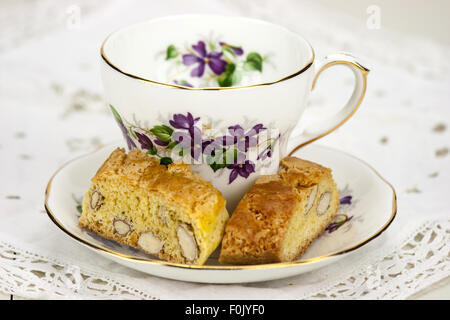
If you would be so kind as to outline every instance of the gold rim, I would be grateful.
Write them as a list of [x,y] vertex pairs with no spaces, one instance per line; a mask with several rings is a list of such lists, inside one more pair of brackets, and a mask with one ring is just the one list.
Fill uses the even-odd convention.
[[[105,63],[118,72],[128,77],[145,82],[168,87],[187,90],[207,90],[211,91],[220,90],[231,90],[249,88],[272,85],[292,78],[304,72],[310,68],[313,64],[315,57],[315,53],[313,48],[307,40],[300,36],[292,32],[287,29],[286,30],[301,39],[307,44],[311,51],[311,59],[299,70],[294,73],[280,79],[274,81],[244,86],[224,87],[206,87],[194,88],[177,85],[153,80],[141,77],[127,72],[123,70],[114,64],[108,59],[104,50],[105,45],[111,36],[124,29],[120,29],[108,35],[101,45],[100,52],[102,58]],[[256,20],[261,23],[268,23],[268,22]],[[255,20],[253,19],[246,19],[249,20]]]
[[[329,130],[307,141],[302,143],[294,148],[289,154],[289,156],[291,155],[299,149],[327,135],[339,128],[351,118],[357,110],[361,104],[366,92],[367,84],[367,76],[370,70],[360,64],[356,60],[352,59],[352,61],[343,60],[333,61],[328,63],[321,67],[315,75],[313,81],[311,90],[313,90],[315,86],[317,80],[322,71],[334,65],[340,65],[344,64],[353,66],[357,67],[360,71],[362,75],[363,79],[363,89],[361,95],[351,113],[345,117],[342,121],[335,126]],[[331,55],[343,55],[347,58],[354,58],[350,54],[339,52]],[[325,58],[328,58],[330,55]]]
[[159,260],[135,257],[120,253],[100,246],[77,236],[65,228],[52,212],[48,205],[48,201],[50,194],[52,181],[60,171],[73,162],[97,152],[106,147],[101,147],[90,153],[76,158],[64,164],[53,174],[48,183],[46,189],[44,206],[48,216],[60,229],[74,239],[91,248],[113,256],[119,258],[129,261],[187,269],[208,270],[232,270],[255,269],[270,269],[277,268],[292,267],[301,265],[310,264],[353,251],[359,248],[379,236],[382,232],[386,230],[395,218],[397,211],[397,197],[394,187],[372,167],[364,161],[354,156],[342,151],[333,148],[325,147],[345,154],[361,162],[374,172],[377,176],[391,188],[393,193],[392,206],[392,212],[388,221],[376,232],[373,235],[357,244],[348,248],[326,255],[299,261],[254,265],[235,265],[213,266],[204,265],[200,266],[175,263]]

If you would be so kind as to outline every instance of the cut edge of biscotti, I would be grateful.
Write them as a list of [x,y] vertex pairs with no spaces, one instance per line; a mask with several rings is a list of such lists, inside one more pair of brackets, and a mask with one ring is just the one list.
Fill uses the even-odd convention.
[[92,184],[83,199],[81,215],[79,219],[79,225],[101,236],[135,248],[146,253],[170,262],[197,265],[202,265],[221,242],[225,226],[229,217],[222,194],[208,182],[192,171],[188,164],[172,164],[168,166],[160,165],[158,160],[138,150],[133,150],[127,154],[124,149],[117,148],[102,165],[92,179]]
[[[224,264],[255,264],[293,261],[298,259],[335,218],[339,204],[339,194],[330,169],[324,167],[316,163],[289,156],[280,162],[280,169],[277,174],[262,176],[258,178],[255,184],[243,198],[227,224],[222,242],[222,248],[219,261]],[[267,194],[265,198],[267,202],[278,202],[278,206],[273,203],[266,203],[258,207],[259,222],[255,217],[255,210],[248,209],[256,194]],[[259,235],[268,228],[277,228],[276,233],[272,234],[268,233],[268,238],[256,239],[255,235]],[[242,228],[237,221],[245,221],[247,230]],[[272,220],[272,225],[262,222],[265,218]]]

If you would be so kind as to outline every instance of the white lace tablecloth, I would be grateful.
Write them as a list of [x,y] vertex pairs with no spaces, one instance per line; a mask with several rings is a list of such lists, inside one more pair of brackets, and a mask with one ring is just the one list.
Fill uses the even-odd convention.
[[[0,292],[27,298],[118,299],[273,299],[334,298],[345,299],[388,298],[404,299],[450,275],[450,210],[447,202],[450,185],[450,128],[450,78],[449,47],[423,39],[393,33],[383,29],[368,29],[365,23],[318,6],[309,1],[179,1],[171,0],[146,2],[138,1],[43,1],[7,0],[0,3],[0,178]],[[354,117],[344,126],[318,142],[349,152],[369,163],[395,186],[398,197],[398,215],[389,229],[378,238],[338,262],[315,271],[283,280],[237,285],[207,285],[168,280],[137,272],[114,263],[81,246],[59,230],[48,218],[43,208],[45,186],[53,172],[66,161],[120,138],[120,133],[104,102],[99,73],[99,45],[108,33],[131,23],[159,16],[181,13],[213,13],[251,16],[284,25],[308,38],[315,49],[317,59],[335,51],[349,51],[365,59],[371,70],[366,98]],[[329,70],[324,74],[310,100],[313,114],[344,100],[352,82],[351,74],[345,75]]]

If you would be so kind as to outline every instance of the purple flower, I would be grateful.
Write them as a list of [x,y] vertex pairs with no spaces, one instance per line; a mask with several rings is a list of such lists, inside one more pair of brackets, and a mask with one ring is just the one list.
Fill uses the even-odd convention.
[[237,144],[238,150],[242,152],[247,152],[249,148],[257,145],[258,141],[255,136],[261,131],[265,129],[262,124],[258,124],[251,129],[245,133],[244,129],[239,125],[231,126],[228,128],[229,136],[224,136],[221,138],[219,138],[225,146]]
[[185,54],[182,56],[183,64],[189,66],[195,64],[198,66],[191,71],[191,77],[200,77],[204,74],[205,68],[206,63],[210,68],[216,75],[220,75],[225,71],[225,67],[227,64],[226,60],[221,59],[223,52],[207,52],[205,44],[203,41],[198,41],[197,45],[191,45],[198,55],[190,54]]
[[188,87],[193,88],[194,86],[185,80],[179,80],[181,81],[173,80],[174,83],[178,85]]
[[346,196],[340,199],[340,204],[351,204],[352,198],[352,196],[350,195],[348,196]]
[[168,146],[169,142],[167,142],[163,141],[158,138],[157,137],[154,141],[154,143],[160,146],[164,146],[162,147]]
[[174,114],[173,116],[173,120],[170,120],[169,122],[171,126],[177,129],[183,129],[188,130],[192,127],[193,127],[196,122],[200,119],[199,117],[195,118],[193,118],[192,114],[188,112],[186,117],[182,114]]
[[235,55],[240,56],[244,53],[243,49],[241,47],[233,46],[224,42],[219,42],[220,45],[224,48],[228,48],[232,50]]
[[178,131],[172,134],[172,139],[177,142],[179,146],[183,148],[190,149],[190,153],[192,158],[198,160],[204,149],[202,138],[201,130],[193,125],[192,127],[188,129],[188,132]]
[[202,141],[202,152],[206,152],[204,151],[211,146],[213,146],[213,144],[215,140],[213,139],[207,139]]
[[130,151],[137,148],[136,144],[135,143],[131,138],[128,133],[128,131],[126,127],[124,126],[123,122],[119,121],[116,118],[116,121],[118,124],[121,130],[123,135],[126,140],[129,151]]
[[258,124],[254,126],[253,126],[248,133],[249,134],[259,134],[259,132],[266,129],[263,125],[264,124]]
[[135,134],[141,146],[141,149],[152,150],[154,146],[150,138],[144,134],[134,131]]
[[244,160],[246,161],[242,163],[238,163],[241,161],[236,161],[235,163],[228,166],[228,168],[232,170],[229,177],[229,184],[231,184],[238,176],[239,175],[245,178],[249,178],[247,177],[253,172],[255,172],[255,165],[252,161],[248,160]]
[[277,138],[276,138],[268,145],[266,149],[265,149],[258,155],[257,160],[264,160],[269,157],[270,158],[271,158],[273,154],[273,150],[274,146],[277,141],[281,136],[281,134],[279,134]]
[[272,156],[272,145],[269,146],[258,155],[257,160],[264,160],[269,157],[270,159]]
[[342,220],[338,222],[334,222],[329,225],[325,230],[329,232],[327,233],[331,233],[335,231],[339,228],[344,224],[349,221],[353,218],[353,216],[347,217],[347,215],[343,215],[345,219]]
[[211,139],[203,140],[202,145],[202,147],[204,155],[209,156],[215,156],[215,150],[222,150],[223,148],[223,144],[220,137],[215,139]]

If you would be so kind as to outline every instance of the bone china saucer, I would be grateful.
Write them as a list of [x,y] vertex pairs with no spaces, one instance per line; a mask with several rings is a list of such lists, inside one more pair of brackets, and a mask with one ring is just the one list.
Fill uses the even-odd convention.
[[46,191],[45,208],[49,217],[57,226],[74,240],[101,255],[118,263],[149,274],[166,278],[193,282],[212,283],[236,283],[253,282],[279,279],[314,270],[343,258],[349,253],[365,245],[386,230],[394,219],[397,210],[395,189],[366,163],[348,154],[331,148],[315,145],[304,147],[292,155],[316,162],[332,169],[334,178],[340,191],[341,202],[336,223],[331,225],[323,234],[316,239],[306,252],[297,261],[257,265],[221,265],[218,261],[220,247],[211,256],[204,266],[196,266],[166,262],[140,252],[135,249],[95,235],[80,228],[77,222],[80,214],[76,206],[90,186],[90,180],[103,162],[116,147],[116,145],[109,145],[90,154],[74,159],[58,169],[49,182]]

